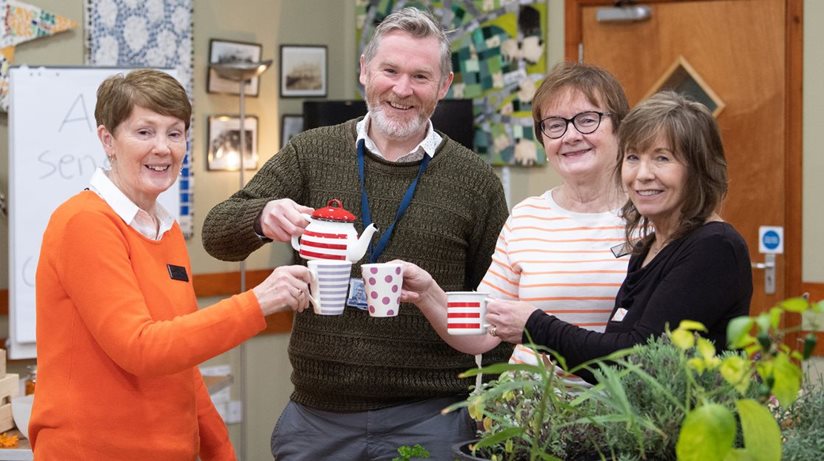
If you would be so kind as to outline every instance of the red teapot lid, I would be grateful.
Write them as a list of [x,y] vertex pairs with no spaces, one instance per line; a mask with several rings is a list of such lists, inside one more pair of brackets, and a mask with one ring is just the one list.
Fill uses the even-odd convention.
[[357,219],[353,214],[343,208],[341,200],[337,199],[332,199],[327,202],[326,207],[316,209],[312,214],[312,218],[329,221],[346,222],[352,223]]

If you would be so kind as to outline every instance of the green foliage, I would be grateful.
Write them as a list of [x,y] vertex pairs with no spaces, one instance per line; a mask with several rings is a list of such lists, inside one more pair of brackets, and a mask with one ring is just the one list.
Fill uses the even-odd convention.
[[824,424],[822,424],[822,417],[824,410],[824,383],[819,383],[818,388],[808,384],[804,386],[798,399],[788,407],[777,407],[774,412],[777,416],[785,440],[782,447],[783,459],[787,461],[820,461],[824,452]]
[[679,460],[688,461],[723,461],[731,450],[735,439],[736,431],[736,424],[735,417],[729,409],[719,404],[709,403],[698,407],[688,413],[683,423],[676,448],[676,453]]
[[410,461],[417,458],[420,459],[425,459],[430,458],[430,454],[421,444],[417,444],[411,447],[406,445],[402,446],[397,449],[399,456],[395,457],[392,461]]
[[[731,345],[742,348],[752,355],[751,361],[732,355],[719,360],[712,345],[702,338],[696,338],[695,347],[699,354],[688,362],[688,382],[694,383],[694,378],[707,372],[717,370],[727,383],[742,394],[756,388],[762,402],[746,399],[735,401],[740,428],[736,427],[734,414],[708,397],[708,389],[696,383],[695,391],[701,402],[694,408],[690,409],[680,432],[676,450],[678,459],[702,459],[735,460],[740,459],[767,460],[780,459],[781,447],[781,436],[779,427],[766,408],[760,406],[772,394],[779,402],[787,404],[796,400],[801,383],[801,369],[791,360],[792,352],[780,342],[786,332],[779,329],[784,312],[803,312],[810,304],[802,298],[794,298],[783,302],[758,316],[733,319],[728,326],[728,338]],[[684,340],[686,330],[700,330],[700,326],[682,323],[677,330],[669,334],[684,353],[692,351],[693,345]],[[739,430],[744,434],[743,447],[736,447],[734,434]]]
[[485,435],[474,448],[495,461],[549,460],[562,459],[567,453],[574,452],[581,441],[598,437],[588,429],[585,422],[576,422],[578,411],[573,405],[575,395],[563,386],[553,370],[542,365],[507,365],[497,380],[486,384],[466,401],[455,406],[467,406],[471,416],[482,423]]
[[[667,460],[675,458],[677,440],[682,424],[690,409],[706,399],[710,399],[730,411],[734,410],[738,394],[733,386],[725,381],[718,372],[707,372],[696,376],[689,366],[698,357],[693,349],[688,353],[675,346],[667,336],[649,340],[647,344],[634,347],[626,357],[613,360],[612,365],[595,371],[599,384],[583,396],[588,399],[601,401],[608,411],[593,418],[595,422],[602,423],[608,446],[618,453],[636,453],[643,459]],[[731,352],[721,357],[741,357]]]
[[763,400],[773,394],[783,406],[791,405],[797,396],[801,387],[802,373],[797,361],[807,359],[815,344],[815,335],[805,337],[803,354],[792,350],[782,343],[785,335],[791,331],[780,329],[781,320],[785,312],[802,313],[808,310],[816,312],[822,310],[823,302],[814,304],[802,297],[786,299],[769,310],[754,317],[740,317],[732,320],[728,327],[727,334],[731,346],[743,349],[755,357],[755,370],[761,379],[761,396]]
[[746,450],[736,449],[737,453],[746,454],[747,459],[757,461],[781,460],[781,449],[780,444],[776,445],[773,441],[780,440],[781,436],[779,428],[768,408],[751,399],[743,399],[736,402],[738,412],[742,427]]
[[[824,311],[824,303],[812,304],[800,297],[784,301],[761,315],[735,319],[729,323],[728,334],[731,346],[741,351],[717,354],[714,344],[696,334],[706,329],[700,323],[684,321],[677,329],[649,342],[580,366],[589,369],[599,384],[590,388],[571,386],[557,375],[549,361],[536,364],[498,364],[465,373],[467,377],[480,373],[500,373],[499,378],[476,390],[468,400],[450,408],[468,407],[471,416],[482,423],[481,438],[475,446],[476,453],[494,461],[601,459],[632,461],[639,460],[749,460],[764,461],[782,459],[782,428],[785,428],[784,459],[820,459],[824,443],[824,430],[820,427],[820,415],[824,413],[824,391],[808,392],[804,407],[795,404],[803,377],[798,363],[809,355],[791,349],[782,343],[786,331],[779,329],[785,312]],[[766,404],[771,400],[777,402],[792,415],[779,426]],[[563,359],[558,356],[558,364],[563,367]],[[804,349],[814,347],[805,342]]]

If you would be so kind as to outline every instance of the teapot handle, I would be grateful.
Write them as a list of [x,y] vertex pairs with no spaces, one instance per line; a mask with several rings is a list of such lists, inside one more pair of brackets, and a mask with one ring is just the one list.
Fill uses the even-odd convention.
[[[300,251],[299,244],[298,239],[299,241],[299,236],[292,235],[291,240],[291,244],[294,250],[299,252]],[[300,215],[310,223],[314,220],[312,218],[309,214],[303,213]]]

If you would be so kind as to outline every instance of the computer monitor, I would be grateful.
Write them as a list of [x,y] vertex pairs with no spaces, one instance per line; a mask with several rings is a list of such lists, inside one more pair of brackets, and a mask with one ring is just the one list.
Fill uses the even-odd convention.
[[[470,149],[474,147],[474,121],[472,99],[445,99],[439,101],[432,118],[433,127]],[[361,100],[305,100],[303,106],[304,130],[321,126],[335,125],[366,114],[367,111],[365,101]]]

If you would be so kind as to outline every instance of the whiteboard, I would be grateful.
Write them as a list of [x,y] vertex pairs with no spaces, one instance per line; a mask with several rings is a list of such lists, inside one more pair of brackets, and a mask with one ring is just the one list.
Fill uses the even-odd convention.
[[[91,177],[97,166],[108,166],[108,160],[97,136],[94,115],[97,87],[107,76],[131,70],[126,68],[84,67],[38,68],[16,67],[10,69],[9,114],[9,279],[9,338],[7,346],[10,359],[34,358],[36,354],[35,276],[42,237],[51,214],[59,205],[88,186]],[[181,207],[178,180],[174,186],[160,196],[158,200],[172,215],[179,219]],[[175,71],[162,69],[177,78]]]

